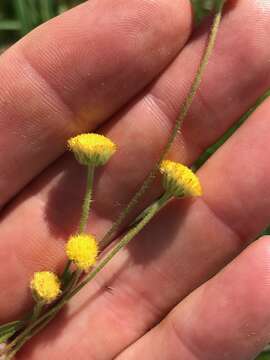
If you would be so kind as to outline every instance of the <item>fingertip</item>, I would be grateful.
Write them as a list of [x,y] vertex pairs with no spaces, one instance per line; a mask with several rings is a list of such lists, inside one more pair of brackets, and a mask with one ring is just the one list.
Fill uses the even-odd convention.
[[250,275],[250,285],[254,287],[252,292],[256,293],[256,298],[264,302],[267,307],[270,305],[270,236],[266,235],[261,237],[248,247],[243,254],[247,257],[243,259],[243,271]]

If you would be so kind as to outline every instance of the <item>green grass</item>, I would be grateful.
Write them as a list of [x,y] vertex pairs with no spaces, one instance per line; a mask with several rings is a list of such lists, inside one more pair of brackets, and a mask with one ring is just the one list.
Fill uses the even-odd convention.
[[249,110],[230,128],[228,130],[217,142],[210,147],[199,157],[195,163],[194,162],[193,168],[195,171],[201,167],[218,149],[221,146],[230,138],[233,134],[248,118],[264,100],[270,96],[270,90],[269,90],[264,94],[263,94]]
[[259,357],[258,356],[256,360],[270,360],[270,353],[264,353],[266,354],[261,354]]
[[83,2],[83,0],[1,0],[0,5],[0,47],[4,47],[7,46],[26,34],[40,24],[68,9],[78,4]]
[[213,11],[218,4],[222,0],[191,0],[191,4],[192,3],[195,10],[196,22],[199,23],[200,23],[202,19],[206,16],[212,11]]
[[[0,49],[10,45],[26,34],[38,25],[80,3],[85,2],[81,0],[0,0]],[[237,129],[266,97],[270,95],[270,91],[259,99],[252,109],[242,116],[240,120],[231,128],[214,144],[206,150],[194,164],[194,168],[198,169]],[[197,23],[198,23],[207,15],[211,12],[220,0],[191,0],[194,7],[196,19]],[[257,358],[257,360],[270,360],[270,354],[264,354]],[[270,234],[270,226],[262,233],[266,234]]]
[[[80,3],[85,2],[82,0],[0,0],[0,46],[4,47],[17,40],[24,35],[43,22]],[[204,16],[208,14],[216,5],[221,0],[191,0],[194,7],[197,21],[200,22]]]

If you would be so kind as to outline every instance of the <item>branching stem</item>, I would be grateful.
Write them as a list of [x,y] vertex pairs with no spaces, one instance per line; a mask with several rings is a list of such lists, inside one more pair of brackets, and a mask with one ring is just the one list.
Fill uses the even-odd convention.
[[143,183],[141,187],[131,200],[124,210],[122,211],[117,219],[101,241],[102,247],[103,249],[112,241],[121,225],[128,215],[137,205],[139,201],[143,196],[152,184],[158,172],[160,164],[167,154],[172,144],[181,128],[184,119],[188,113],[201,82],[204,71],[208,63],[215,44],[218,31],[222,15],[222,11],[224,6],[225,0],[219,2],[217,10],[211,29],[210,35],[199,66],[189,92],[182,106],[174,127],[170,136],[163,150],[159,159]]

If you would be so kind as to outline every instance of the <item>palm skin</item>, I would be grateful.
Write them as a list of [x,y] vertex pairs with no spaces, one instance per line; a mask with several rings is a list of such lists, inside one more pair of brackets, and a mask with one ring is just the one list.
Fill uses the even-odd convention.
[[[97,174],[94,203],[88,226],[90,232],[101,238],[147,174],[160,154],[194,74],[207,36],[205,27],[192,35],[192,14],[189,0],[134,0],[130,1],[92,0],[42,26],[3,54],[0,59],[0,168],[0,202],[2,207],[0,256],[1,262],[0,282],[1,286],[0,312],[1,322],[19,318],[31,304],[28,281],[34,271],[46,269],[62,270],[64,260],[63,248],[67,236],[76,230],[85,183],[85,170],[77,164],[70,154],[63,155],[67,138],[77,133],[97,130],[107,135],[118,144],[119,151],[105,168]],[[137,359],[188,360],[253,359],[269,340],[270,324],[270,240],[265,237],[248,246],[256,236],[269,222],[270,201],[269,132],[270,102],[266,101],[235,134],[198,172],[205,194],[198,200],[173,201],[151,223],[97,278],[77,295],[59,317],[17,355],[18,360],[68,359],[129,360]],[[232,5],[228,3],[215,51],[205,75],[203,85],[182,130],[171,151],[171,158],[190,164],[247,110],[270,85],[270,51],[268,43],[270,8],[268,1],[239,0]],[[146,205],[161,192],[158,184],[148,194],[142,207]]]

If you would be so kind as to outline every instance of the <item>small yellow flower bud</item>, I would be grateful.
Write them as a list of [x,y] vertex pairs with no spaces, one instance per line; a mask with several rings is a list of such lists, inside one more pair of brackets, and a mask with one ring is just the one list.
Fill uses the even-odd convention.
[[86,133],[74,137],[68,140],[68,145],[69,149],[73,152],[77,160],[80,164],[85,165],[100,166],[105,164],[116,151],[116,145],[109,139],[105,136],[93,133]]
[[31,289],[32,289],[34,297],[41,301],[43,301],[46,303],[50,303],[56,299],[60,294],[61,292],[60,288],[61,286],[60,281],[56,275],[52,272],[48,271],[43,271],[41,272],[35,272],[30,284]]
[[66,245],[66,253],[68,258],[75,263],[80,270],[87,270],[96,263],[98,254],[98,244],[96,240],[92,235],[82,234],[77,234],[79,235],[74,235],[70,237]]
[[202,196],[202,190],[200,182],[198,177],[187,167],[179,163],[169,160],[165,160],[161,163],[160,170],[163,175],[163,185],[166,191],[170,193],[175,197],[194,196]]

